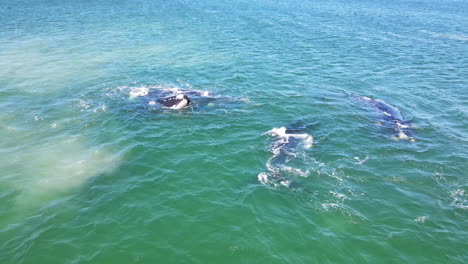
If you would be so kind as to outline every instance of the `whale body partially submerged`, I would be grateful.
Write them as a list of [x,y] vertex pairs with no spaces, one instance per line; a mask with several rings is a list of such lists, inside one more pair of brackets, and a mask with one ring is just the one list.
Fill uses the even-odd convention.
[[393,128],[396,133],[392,138],[395,140],[407,140],[413,142],[416,140],[411,135],[412,133],[410,129],[411,127],[409,122],[405,121],[399,109],[391,105],[380,99],[374,99],[367,97],[363,97],[355,96],[354,98],[358,100],[363,101],[367,103],[375,108],[382,114],[383,120]]
[[212,109],[216,106],[220,107],[224,109],[234,107],[240,103],[248,102],[248,99],[215,94],[211,94],[210,92],[206,91],[191,89],[182,89],[175,87],[169,87],[169,88],[157,86],[153,87],[149,86],[150,87],[135,87],[130,89],[129,96],[130,101],[138,98],[138,101],[148,106],[153,110],[177,109],[199,109],[197,110],[206,109]]
[[274,128],[262,134],[272,136],[275,138],[271,146],[272,157],[270,157],[266,163],[267,172],[258,173],[258,181],[263,184],[270,184],[274,186],[278,186],[280,185],[288,187],[294,187],[295,183],[291,178],[286,176],[292,172],[304,176],[308,172],[304,172],[297,168],[292,167],[287,164],[298,156],[300,150],[309,149],[313,143],[313,137],[306,133],[301,133],[295,129],[288,129],[285,127]]
[[283,155],[289,153],[293,150],[297,148],[298,145],[302,145],[305,148],[310,148],[313,142],[313,137],[306,133],[294,133],[297,131],[292,131],[283,126],[279,128],[274,128],[264,133],[263,135],[267,135],[274,136],[275,140],[272,145],[271,152],[275,155]]
[[191,101],[190,101],[189,97],[183,94],[179,94],[179,95],[156,99],[158,100],[156,101],[164,107],[174,109],[180,109],[186,107],[190,104]]

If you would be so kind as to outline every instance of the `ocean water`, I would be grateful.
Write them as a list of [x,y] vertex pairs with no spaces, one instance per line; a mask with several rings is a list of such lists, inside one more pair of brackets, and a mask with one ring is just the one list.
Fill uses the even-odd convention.
[[[163,1],[156,0],[110,1],[2,0],[0,10],[0,263],[435,263],[468,263],[468,2],[464,0],[421,1],[341,0]],[[197,90],[213,96],[214,101],[180,110],[165,110],[149,105],[140,92],[159,90]],[[400,110],[416,142],[395,139],[393,126],[382,118],[381,111],[354,99],[357,95],[380,99]],[[265,132],[285,127],[314,138],[307,147],[300,139],[296,144]]]

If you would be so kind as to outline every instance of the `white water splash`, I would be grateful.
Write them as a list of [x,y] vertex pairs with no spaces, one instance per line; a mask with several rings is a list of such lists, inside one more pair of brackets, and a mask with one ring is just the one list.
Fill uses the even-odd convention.
[[146,96],[153,90],[157,90],[160,92],[164,92],[166,96],[175,96],[188,93],[194,93],[198,96],[205,97],[214,97],[209,91],[195,89],[188,84],[184,82],[182,87],[180,87],[168,84],[154,85],[148,85],[137,87],[121,86],[117,88],[120,91],[124,91],[128,90],[129,99],[134,99],[138,97]]
[[421,217],[417,217],[417,218],[413,220],[420,223],[426,223],[424,222],[428,221],[429,218],[426,216],[419,216]]
[[145,87],[135,87],[137,88],[132,88],[129,93],[129,99],[133,99],[141,96],[145,96],[148,95],[149,91],[149,88]]
[[370,158],[367,156],[363,159],[360,158],[356,156],[356,157],[353,158],[357,161],[356,162],[355,164],[361,165],[362,164],[368,160]]
[[459,188],[450,192],[450,196],[452,199],[452,206],[453,206],[460,209],[468,210],[468,201],[467,197],[468,195],[466,194],[464,189]]
[[[273,155],[266,163],[267,172],[259,173],[257,177],[259,182],[265,185],[269,184],[275,187],[282,186],[290,187],[293,182],[294,181],[283,176],[285,175],[293,175],[303,177],[308,177],[310,173],[310,170],[304,170],[291,166],[285,164],[296,159],[300,153],[296,152],[300,149],[308,149],[312,147],[313,142],[313,138],[311,135],[304,133],[287,133],[287,130],[284,126],[279,128],[274,128],[262,134],[263,135],[268,135],[276,137],[276,138],[271,148]],[[285,159],[280,162],[277,161],[281,155],[285,155]],[[297,141],[293,145],[293,140]]]

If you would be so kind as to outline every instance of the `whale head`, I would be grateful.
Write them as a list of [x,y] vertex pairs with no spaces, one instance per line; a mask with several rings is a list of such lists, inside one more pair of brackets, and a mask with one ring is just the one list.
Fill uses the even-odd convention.
[[190,101],[189,97],[183,94],[177,94],[179,95],[171,96],[166,98],[158,99],[158,102],[164,107],[174,109],[180,109],[185,107],[189,105],[191,101]]

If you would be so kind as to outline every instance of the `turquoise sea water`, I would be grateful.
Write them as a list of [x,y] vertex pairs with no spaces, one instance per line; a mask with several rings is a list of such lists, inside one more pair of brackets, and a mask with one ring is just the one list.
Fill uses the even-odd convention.
[[[0,1],[0,257],[0,263],[388,263],[468,263],[468,1],[438,1],[338,1],[261,0],[245,1],[85,1]],[[294,187],[259,182],[257,176],[267,172],[274,137],[261,134],[281,126],[300,127],[315,139],[311,148],[293,148],[294,155],[276,165],[289,167],[280,176],[295,182]],[[129,95],[137,91],[171,88],[205,91],[230,100],[216,100],[211,104],[178,111],[160,111]],[[349,95],[376,97],[398,108],[411,124],[416,142],[392,140],[393,131],[382,120],[377,110],[353,99]]]

